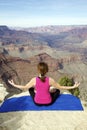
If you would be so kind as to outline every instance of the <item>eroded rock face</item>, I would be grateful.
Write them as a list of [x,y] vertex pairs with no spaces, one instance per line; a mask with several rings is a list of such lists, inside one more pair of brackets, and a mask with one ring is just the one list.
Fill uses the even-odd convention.
[[[51,74],[56,72],[59,69],[61,69],[61,66],[59,62],[55,59],[45,53],[41,54],[40,54],[30,58],[27,60],[26,60],[19,58],[15,58],[8,56],[6,56],[2,54],[0,56],[0,78],[5,84],[5,85],[9,91],[9,87],[6,86],[8,86],[7,79],[9,79],[13,78],[16,82],[16,83],[20,83],[24,84],[28,82],[31,78],[37,75],[38,75],[37,69],[37,65],[40,61],[44,61],[44,62],[48,63],[49,69],[49,73],[51,73]],[[11,87],[10,90],[11,92]]]

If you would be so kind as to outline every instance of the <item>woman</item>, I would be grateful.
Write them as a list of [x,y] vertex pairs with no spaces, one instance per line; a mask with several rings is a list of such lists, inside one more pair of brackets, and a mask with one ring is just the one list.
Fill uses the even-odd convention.
[[[56,81],[55,83],[55,80],[50,77],[47,77],[46,74],[48,71],[48,65],[46,63],[42,62],[40,62],[37,67],[38,69],[39,74],[38,77],[35,77],[30,80],[30,82],[28,82],[25,86],[17,85],[15,84],[13,80],[8,80],[8,81],[11,85],[20,89],[29,89],[30,94],[32,97],[35,104],[40,105],[50,105],[55,102],[55,101],[59,95],[60,94],[60,90],[58,89],[73,89],[78,87],[80,83],[75,83],[74,86],[66,86],[68,87],[64,86],[60,86]],[[53,90],[51,93],[50,88],[52,86],[56,88],[54,92]]]

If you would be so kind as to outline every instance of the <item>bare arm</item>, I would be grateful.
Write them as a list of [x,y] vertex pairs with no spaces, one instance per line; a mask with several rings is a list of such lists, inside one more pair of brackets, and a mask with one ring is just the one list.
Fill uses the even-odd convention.
[[8,80],[9,84],[10,84],[14,87],[21,89],[28,89],[34,86],[35,84],[35,78],[33,78],[25,85],[24,86],[15,84],[13,80]]
[[58,84],[58,83],[53,80],[55,79],[50,78],[50,85],[56,87],[58,89],[63,89],[68,90],[76,88],[81,84],[76,82],[73,86],[62,86]]

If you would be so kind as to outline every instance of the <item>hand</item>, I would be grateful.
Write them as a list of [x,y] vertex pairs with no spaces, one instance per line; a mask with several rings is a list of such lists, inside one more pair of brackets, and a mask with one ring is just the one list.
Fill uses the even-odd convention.
[[8,80],[9,84],[10,84],[14,86],[14,81],[12,80]]
[[52,88],[50,91],[50,93],[52,93],[56,92],[57,89],[56,88]]
[[75,82],[74,86],[75,88],[79,87],[80,83],[81,82]]

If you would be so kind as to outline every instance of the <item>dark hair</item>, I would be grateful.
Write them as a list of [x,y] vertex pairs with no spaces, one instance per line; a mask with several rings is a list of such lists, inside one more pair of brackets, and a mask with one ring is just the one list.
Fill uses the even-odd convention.
[[45,82],[45,75],[48,71],[48,67],[47,63],[43,62],[40,62],[37,67],[38,67],[38,70],[41,75],[40,78],[42,82]]

